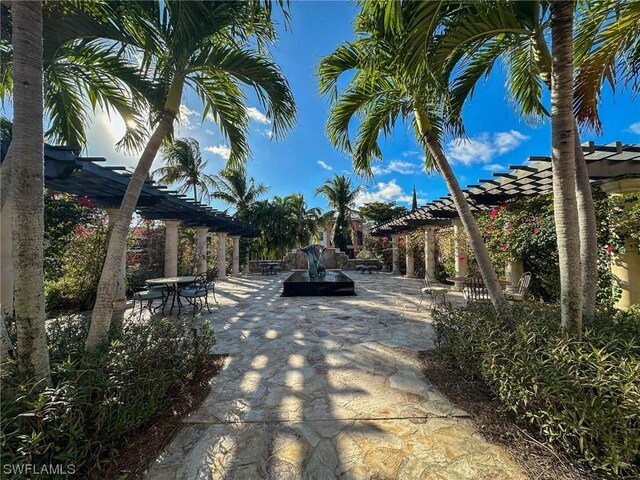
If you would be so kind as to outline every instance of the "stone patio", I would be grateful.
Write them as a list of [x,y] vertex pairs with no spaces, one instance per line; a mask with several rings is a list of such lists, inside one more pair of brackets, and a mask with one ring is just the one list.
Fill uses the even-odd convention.
[[[184,421],[184,426],[147,472],[146,479],[333,479],[526,479],[520,468],[501,447],[487,443],[474,428],[465,411],[456,408],[427,381],[421,373],[416,351],[433,348],[433,335],[428,308],[416,309],[420,298],[416,281],[386,274],[364,275],[350,272],[356,283],[357,297],[279,297],[285,275],[234,277],[218,284],[216,292],[220,306],[207,315],[217,332],[216,353],[230,353],[225,369],[214,379],[212,391],[201,406]],[[461,301],[457,293],[452,301]]]

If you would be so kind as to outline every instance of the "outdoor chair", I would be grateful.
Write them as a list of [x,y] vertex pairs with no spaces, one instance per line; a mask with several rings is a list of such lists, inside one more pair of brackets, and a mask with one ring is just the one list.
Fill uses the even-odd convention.
[[[135,307],[136,301],[140,302],[140,317],[142,316],[142,312],[146,307],[152,315],[159,308],[164,305],[166,288],[162,287],[151,287],[151,288],[134,293],[133,298],[134,303],[133,310],[135,313]],[[162,302],[161,305],[152,310],[152,305],[153,301],[161,298]]]
[[217,299],[215,293],[215,282],[218,277],[218,270],[217,268],[213,268],[209,270],[208,269],[206,278],[208,289],[211,293],[212,292],[215,303],[218,304]]
[[265,275],[270,274],[270,270],[269,265],[262,263],[264,264],[260,264],[261,270],[261,275]]
[[515,292],[511,292],[505,293],[505,298],[510,301],[517,302],[521,302],[525,301],[532,275],[530,272],[525,272],[521,277],[518,282],[517,289]]
[[417,277],[420,286],[421,298],[420,304],[418,306],[418,310],[419,310],[423,302],[425,295],[430,295],[432,300],[432,308],[437,307],[437,298],[442,295],[443,303],[446,303],[446,295],[448,292],[448,288],[442,287],[434,286],[429,275],[425,272],[424,277]]
[[[180,290],[179,297],[185,298],[189,304],[193,306],[193,313],[195,314],[198,302],[201,310],[204,304],[206,305],[208,312],[211,312],[208,302],[209,284],[208,285],[206,274],[201,274],[196,277],[194,282],[188,287]],[[181,305],[179,301],[179,312]]]
[[484,285],[482,277],[478,276],[470,276],[465,279],[463,288],[463,292],[465,297],[468,301],[489,301],[490,299],[488,292]]

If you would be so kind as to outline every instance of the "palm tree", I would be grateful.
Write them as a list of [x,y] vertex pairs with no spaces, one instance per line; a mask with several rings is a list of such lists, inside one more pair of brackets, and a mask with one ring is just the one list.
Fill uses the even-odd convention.
[[582,330],[581,266],[572,253],[580,251],[580,237],[573,233],[579,230],[576,190],[575,134],[576,130],[573,109],[573,16],[574,6],[573,1],[553,1],[551,5],[552,62],[551,77],[552,158],[554,211],[557,239],[561,286],[561,321],[564,330],[580,337]]
[[154,174],[159,176],[159,182],[166,185],[181,184],[178,188],[178,192],[182,194],[186,193],[189,189],[193,189],[193,196],[196,201],[202,201],[203,197],[208,201],[211,196],[209,189],[216,187],[216,182],[213,176],[205,173],[207,161],[202,158],[199,144],[194,138],[186,138],[184,139],[178,139],[165,146],[163,150],[163,160],[167,164],[155,170]]
[[13,135],[8,154],[10,160],[13,191],[12,229],[13,233],[13,255],[15,267],[14,292],[14,312],[17,335],[17,364],[20,375],[27,380],[34,381],[38,388],[43,388],[51,383],[45,324],[43,237],[44,227],[44,135],[43,66],[42,62],[43,36],[42,4],[38,2],[14,2],[12,6],[13,27],[12,38],[14,56],[13,61]]
[[204,116],[211,114],[230,144],[229,165],[236,167],[242,164],[250,154],[246,136],[248,125],[245,97],[239,85],[244,84],[253,88],[272,122],[275,139],[281,137],[292,125],[295,118],[295,104],[286,80],[266,49],[265,44],[275,40],[275,33],[270,15],[270,4],[263,5],[256,2],[231,2],[221,1],[183,2],[174,0],[140,2],[146,12],[141,21],[153,26],[154,37],[145,36],[142,43],[138,45],[143,56],[142,67],[158,85],[151,115],[151,119],[154,129],[131,178],[111,234],[103,271],[98,285],[96,302],[86,343],[88,348],[94,348],[107,337],[113,311],[113,303],[122,256],[125,250],[129,226],[140,193],[153,161],[162,143],[172,132],[173,124],[178,113],[185,87],[191,87],[204,103]]
[[[442,68],[451,78],[452,96],[452,107],[455,115],[460,115],[465,101],[470,97],[477,82],[489,75],[498,59],[504,59],[508,74],[507,88],[524,117],[538,122],[550,115],[542,102],[542,90],[545,85],[551,90],[552,56],[544,33],[550,27],[549,6],[546,2],[487,2],[465,3],[443,12],[433,5],[429,9],[421,2],[407,4],[405,21],[410,24],[413,32],[405,46],[416,63],[425,44],[437,42],[434,68]],[[597,284],[597,245],[595,211],[586,164],[580,143],[577,125],[575,125],[575,195],[579,204],[578,219],[582,271],[577,283],[568,288],[581,291],[584,316],[590,318],[594,315]]]
[[317,234],[322,223],[322,213],[321,209],[316,207],[308,208],[303,194],[296,193],[287,196],[283,199],[287,209],[290,213],[294,223],[293,230],[293,236],[296,242],[300,246],[305,246],[309,244],[314,236]]
[[[448,129],[458,134],[461,129],[459,119],[448,116],[449,106],[447,93],[442,87],[435,72],[427,70],[428,62],[421,62],[418,68],[412,67],[399,42],[409,37],[400,25],[392,36],[378,30],[383,23],[379,16],[381,3],[367,2],[363,7],[356,23],[358,40],[341,46],[321,61],[319,72],[321,93],[332,93],[333,104],[327,126],[327,133],[333,144],[353,155],[353,165],[356,172],[371,177],[371,161],[382,156],[378,141],[379,134],[389,135],[399,117],[412,121],[418,142],[424,146],[426,153],[426,165],[429,169],[436,168],[444,178],[475,255],[488,292],[496,310],[503,319],[510,320],[510,308],[504,297],[488,252],[466,199],[441,147],[441,135]],[[338,96],[336,83],[341,74],[354,69],[355,74],[343,93]],[[351,143],[349,128],[351,120],[356,114],[363,117],[357,131],[355,145]],[[386,9],[381,10],[384,19]]]
[[245,219],[248,210],[257,200],[261,196],[269,190],[268,186],[261,184],[257,184],[253,178],[247,179],[246,172],[242,169],[225,169],[213,178],[216,190],[212,193],[212,197],[223,201],[236,208],[236,217]]
[[329,206],[333,209],[325,213],[325,217],[333,218],[335,215],[335,221],[333,235],[333,244],[346,253],[352,227],[352,216],[356,213],[355,206],[356,199],[362,188],[361,186],[353,187],[351,180],[348,176],[336,174],[315,190],[315,195],[322,194],[328,199]]

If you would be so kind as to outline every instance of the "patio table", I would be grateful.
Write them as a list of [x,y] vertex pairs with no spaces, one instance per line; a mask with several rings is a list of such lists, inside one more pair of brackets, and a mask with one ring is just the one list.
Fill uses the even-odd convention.
[[[171,315],[175,303],[176,295],[178,299],[180,303],[179,294],[180,289],[191,284],[196,280],[196,276],[175,276],[173,277],[160,277],[146,280],[146,284],[150,286],[164,286],[168,287],[168,292],[171,293],[172,301],[170,312]],[[162,309],[163,313],[169,298],[168,294],[163,302]]]
[[[456,284],[456,285],[460,283],[464,283],[467,278],[468,277],[451,277],[445,279]],[[502,287],[508,286],[512,284],[512,282],[508,280],[503,279],[499,279],[498,281]]]

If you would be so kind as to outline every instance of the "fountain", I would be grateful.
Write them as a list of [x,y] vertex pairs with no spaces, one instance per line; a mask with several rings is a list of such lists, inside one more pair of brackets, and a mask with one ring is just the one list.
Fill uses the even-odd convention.
[[308,268],[307,272],[301,271],[294,272],[283,282],[283,291],[282,296],[350,296],[355,295],[354,282],[350,278],[340,271],[327,271],[323,264],[323,259],[325,247],[321,245],[310,245],[299,250],[307,256]]

